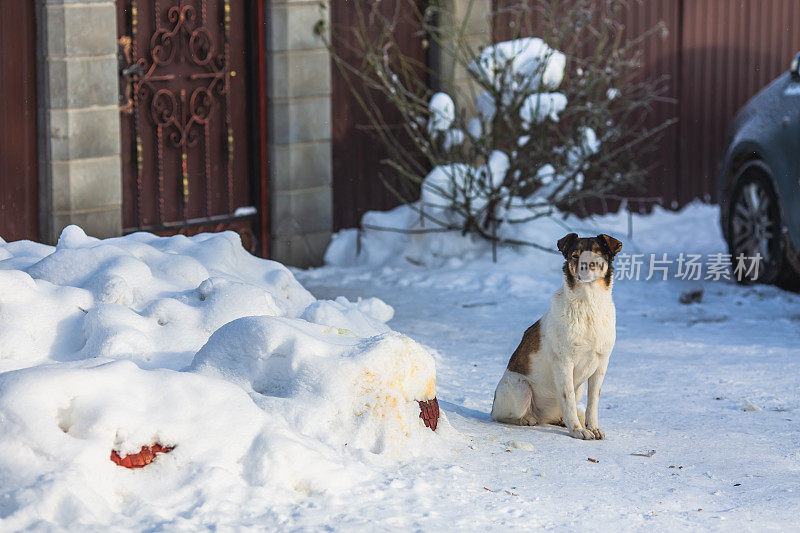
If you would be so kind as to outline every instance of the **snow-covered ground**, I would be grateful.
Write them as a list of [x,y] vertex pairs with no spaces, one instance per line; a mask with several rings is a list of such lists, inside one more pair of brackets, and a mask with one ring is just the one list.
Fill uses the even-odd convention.
[[[615,280],[614,294],[617,311],[617,341],[600,400],[600,426],[606,433],[605,441],[577,441],[559,427],[520,428],[497,424],[488,419],[494,388],[524,330],[547,309],[552,292],[561,285],[559,256],[538,252],[501,250],[498,264],[492,264],[485,246],[443,236],[412,237],[371,231],[361,236],[361,256],[355,257],[354,231],[338,236],[328,259],[348,267],[327,267],[298,274],[302,283],[317,296],[378,297],[394,307],[396,315],[389,325],[437,351],[437,395],[454,428],[466,438],[464,446],[455,445],[445,460],[409,463],[391,471],[343,509],[327,509],[338,523],[366,524],[371,516],[381,516],[384,524],[432,530],[452,528],[470,530],[542,527],[569,530],[649,530],[700,529],[765,531],[796,529],[800,494],[800,296],[768,286],[739,286],[730,281],[676,279],[678,256],[701,253],[704,265],[726,250],[719,230],[716,207],[696,204],[675,215],[658,210],[651,216],[634,218],[632,239],[627,238],[628,224],[624,214],[584,221],[543,221],[530,228],[529,238],[552,245],[571,228],[583,235],[611,234],[623,241],[623,252],[646,254],[641,279]],[[667,282],[659,271],[647,282],[649,253],[673,261]],[[401,209],[389,214],[370,214],[366,221],[378,226],[403,225],[407,214]],[[323,522],[312,505],[298,513],[298,524],[317,525]],[[702,302],[688,305],[678,303],[681,293],[703,288]]]
[[[599,406],[605,441],[577,441],[558,427],[511,428],[488,420],[493,390],[522,332],[546,310],[551,293],[560,285],[560,256],[538,251],[501,249],[495,265],[487,245],[452,235],[407,236],[390,232],[341,233],[328,252],[329,266],[292,274],[280,265],[248,257],[232,234],[163,238],[142,234],[98,242],[69,227],[56,248],[25,242],[0,244],[0,530],[202,529],[207,528],[386,530],[475,530],[543,527],[568,530],[672,529],[787,530],[795,527],[800,500],[800,296],[764,286],[738,286],[728,281],[675,279],[675,264],[668,281],[621,279],[615,282],[618,336]],[[586,220],[543,220],[521,229],[524,237],[550,246],[570,228],[588,236],[604,231],[622,240],[625,252],[707,255],[724,251],[714,207],[697,204],[677,214],[662,212],[634,219],[632,239],[624,214]],[[155,442],[176,448],[139,471],[122,468],[109,461],[111,449],[125,455]],[[434,434],[422,424],[416,402],[436,393],[445,416]],[[371,214],[366,222],[401,227],[413,214],[402,208],[387,214]],[[703,288],[701,303],[679,304],[682,292]]]

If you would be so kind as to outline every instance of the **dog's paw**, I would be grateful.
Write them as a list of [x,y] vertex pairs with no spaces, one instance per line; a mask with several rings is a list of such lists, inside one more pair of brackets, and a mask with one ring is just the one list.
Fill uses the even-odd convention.
[[570,430],[570,436],[577,439],[586,440],[595,440],[595,435],[593,432],[582,427],[578,427]]
[[598,428],[587,428],[589,431],[593,433],[595,441],[596,440],[601,440],[605,439],[605,436],[603,431]]

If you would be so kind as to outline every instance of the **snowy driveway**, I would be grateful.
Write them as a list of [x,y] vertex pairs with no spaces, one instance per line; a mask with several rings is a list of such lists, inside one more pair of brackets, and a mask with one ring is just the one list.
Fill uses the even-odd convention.
[[[385,527],[406,526],[428,530],[527,527],[603,530],[700,528],[704,529],[787,530],[796,526],[800,494],[800,296],[767,286],[744,287],[723,281],[616,281],[614,289],[619,333],[600,401],[600,427],[606,432],[606,441],[576,441],[558,427],[516,428],[489,421],[493,389],[524,330],[546,310],[551,294],[560,284],[557,269],[521,268],[518,261],[496,266],[451,260],[448,265],[432,270],[411,265],[359,270],[328,267],[297,274],[300,281],[318,298],[377,296],[395,308],[394,328],[437,351],[437,395],[451,423],[466,438],[446,460],[406,464],[350,499],[345,508],[331,507],[337,524],[364,525],[367,517],[381,517]],[[310,508],[297,510],[292,520],[297,525],[320,524],[321,517]],[[687,305],[677,302],[682,291],[704,288],[703,302]],[[656,450],[651,457],[633,455]]]
[[[163,238],[141,233],[100,242],[69,226],[55,248],[31,242],[0,243],[0,530],[222,530],[466,531],[540,527],[561,530],[792,530],[800,503],[800,390],[800,296],[764,286],[740,287],[729,281],[685,281],[670,270],[665,281],[621,279],[615,283],[618,335],[600,402],[600,424],[608,440],[578,442],[557,427],[518,428],[489,421],[493,389],[523,331],[546,310],[551,293],[561,284],[561,255],[501,248],[495,265],[485,243],[442,232],[416,240],[398,233],[365,234],[354,261],[353,232],[338,233],[329,251],[329,267],[292,274],[281,265],[249,256],[233,233]],[[556,243],[568,224],[583,235],[611,232],[623,241],[623,252],[647,254],[722,253],[715,208],[697,204],[680,212],[636,217],[632,238],[627,238],[624,214],[585,220],[538,221],[524,232],[542,243]],[[170,450],[139,471],[119,467],[112,454],[128,457],[157,444]],[[445,416],[433,434],[419,419],[418,403],[437,395]],[[687,290],[703,289],[702,301],[684,306],[678,299]]]

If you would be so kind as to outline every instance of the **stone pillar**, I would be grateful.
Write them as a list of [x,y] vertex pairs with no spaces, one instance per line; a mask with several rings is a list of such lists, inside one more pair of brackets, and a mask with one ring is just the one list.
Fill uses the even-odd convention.
[[321,39],[314,32],[315,24],[329,12],[320,9],[320,0],[284,0],[270,2],[268,41],[268,104],[271,217],[271,258],[288,264],[303,267],[321,264],[324,252],[330,240],[332,225],[331,108],[331,58]]
[[37,0],[40,35],[40,151],[42,163],[40,173],[40,222],[43,240],[54,242],[67,224],[78,224],[89,234],[100,238],[121,234],[121,186],[120,133],[118,107],[116,7],[114,1],[88,0]]
[[[446,0],[443,5],[446,13],[439,22],[443,37],[452,36],[463,27],[464,38],[476,52],[491,42],[491,26],[492,0]],[[457,63],[442,50],[438,50],[434,55],[434,60],[438,67],[439,77],[437,89],[447,92],[454,90],[465,95],[471,94],[470,84],[471,80],[465,68]],[[456,45],[452,44],[447,47],[452,49]],[[477,86],[471,89],[476,90]]]

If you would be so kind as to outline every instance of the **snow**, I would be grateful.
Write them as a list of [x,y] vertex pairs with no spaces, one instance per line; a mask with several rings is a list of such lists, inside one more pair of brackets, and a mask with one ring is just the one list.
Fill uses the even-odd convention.
[[510,167],[510,160],[507,154],[499,150],[494,150],[490,155],[486,167],[489,178],[486,182],[495,188],[499,188],[503,183],[507,172]]
[[350,332],[361,337],[369,337],[391,331],[385,323],[393,318],[394,310],[376,297],[351,303],[345,297],[338,297],[334,300],[323,300],[314,302],[307,307],[301,318],[311,323],[332,326],[339,328],[346,329]]
[[455,120],[455,105],[453,100],[448,94],[441,92],[437,92],[431,98],[428,109],[430,116],[428,123],[428,130],[431,132],[440,132],[448,130]]
[[[450,429],[444,413],[435,433],[423,425],[418,402],[436,397],[435,359],[426,348],[385,325],[395,311],[377,298],[316,300],[283,265],[250,256],[234,232],[162,238],[144,232],[104,241],[89,237],[72,225],[64,230],[55,248],[25,241],[0,245],[0,529],[193,529],[282,523],[291,507],[316,498],[334,502],[398,462],[444,455],[460,437]],[[156,443],[175,448],[141,470],[130,471],[110,461],[112,450],[124,456]]]
[[556,173],[555,168],[549,164],[545,164],[537,170],[536,177],[540,180],[543,187],[552,183],[555,177]]
[[[561,52],[551,48],[540,38],[524,38],[501,42],[487,47],[471,62],[469,68],[479,79],[486,80],[493,85],[496,90],[502,93],[501,97],[505,105],[509,105],[514,94],[532,93],[523,102],[520,111],[520,116],[526,126],[542,123],[548,118],[557,122],[559,114],[566,108],[567,98],[563,93],[551,92],[560,86],[564,78],[566,66],[566,56]],[[488,90],[477,95],[475,105],[476,109],[484,122],[491,123],[497,110],[498,103]],[[449,104],[453,102],[449,97],[438,100],[436,109],[450,109]],[[480,131],[477,126],[469,125],[470,133],[477,138],[479,134],[473,134],[472,130]],[[436,99],[442,93],[438,93],[432,98]],[[432,99],[430,108],[434,108]],[[438,115],[446,115],[439,111]]]
[[[417,222],[405,206],[398,211],[401,226],[397,226],[397,217],[390,215],[388,222],[391,227],[409,228],[413,226],[442,227],[463,224],[463,212],[459,211],[457,205],[464,205],[467,199],[475,211],[480,210],[488,201],[488,191],[484,188],[498,189],[502,186],[510,165],[510,160],[507,154],[499,150],[494,150],[489,156],[486,164],[475,168],[463,163],[446,164],[435,167],[423,180],[420,201],[417,205],[417,210],[423,212],[424,216],[417,216]],[[363,222],[367,225],[384,226],[384,213],[367,214]],[[384,249],[376,248],[369,252],[382,255]],[[337,262],[334,257],[330,261]]]
[[601,144],[594,130],[589,127],[581,127],[580,129],[582,145],[581,146],[584,151],[591,154],[596,154],[599,150]]
[[496,113],[496,104],[493,96],[488,92],[484,91],[479,94],[476,99],[476,108],[484,122],[491,123]]
[[423,180],[421,195],[421,202],[424,206],[427,214],[445,225],[458,222],[461,218],[460,214],[451,209],[454,203],[463,198],[467,192],[466,183],[474,173],[474,169],[465,164],[452,164],[437,166]]
[[567,102],[566,96],[561,93],[535,93],[526,98],[520,110],[520,117],[526,124],[537,123],[541,123],[548,119],[558,122],[560,113],[566,108]]
[[[553,149],[556,153],[566,155],[566,162],[558,173],[551,164],[543,161],[539,171],[539,187],[525,198],[512,196],[513,184],[503,187],[516,152],[506,153],[493,148],[485,160],[470,161],[458,156],[453,162],[436,165],[423,180],[420,203],[416,207],[420,214],[418,222],[403,226],[416,231],[438,224],[439,229],[463,226],[466,218],[483,217],[493,221],[503,219],[526,219],[548,213],[550,205],[556,204],[571,194],[582,189],[585,177],[583,173],[590,158],[599,152],[602,142],[593,128],[582,125],[576,128],[577,137]],[[444,151],[449,152],[465,143],[467,134],[476,141],[493,122],[498,110],[518,114],[525,132],[516,139],[517,146],[523,148],[531,143],[533,129],[547,121],[558,122],[569,101],[564,93],[554,92],[562,82],[565,74],[566,56],[561,52],[551,48],[540,38],[526,38],[497,43],[483,49],[467,67],[486,89],[476,95],[474,109],[479,115],[466,121],[466,131],[452,127],[456,117],[455,103],[447,93],[434,93],[429,103],[428,130]],[[514,231],[504,228],[498,234],[515,239]],[[448,248],[453,242],[435,238],[429,238]],[[511,183],[523,172],[516,168]],[[343,245],[341,239],[333,248],[337,250]],[[491,213],[481,212],[489,205]],[[616,97],[609,91],[609,99]],[[373,249],[372,254],[381,254]]]
[[[542,528],[565,530],[792,530],[800,500],[800,389],[796,386],[800,368],[800,296],[767,285],[740,286],[730,281],[676,279],[674,265],[666,282],[658,275],[646,282],[646,267],[640,280],[615,280],[614,295],[617,311],[617,342],[600,399],[600,423],[607,440],[582,442],[569,438],[562,427],[523,428],[496,424],[489,419],[493,390],[524,330],[545,312],[552,294],[561,284],[561,256],[535,250],[498,248],[498,263],[492,263],[490,246],[455,233],[418,235],[362,231],[360,256],[355,256],[353,230],[340,231],[329,250],[327,267],[297,273],[302,282],[318,297],[363,295],[381,298],[396,310],[391,326],[434,349],[437,356],[437,394],[451,424],[467,441],[434,465],[413,463],[387,473],[366,500],[355,501],[348,509],[326,508],[343,524],[365,526],[367,515],[379,516],[385,525],[426,530],[500,530]],[[726,253],[716,207],[695,202],[676,214],[656,207],[651,215],[634,215],[630,239],[626,213],[583,219],[546,218],[518,227],[530,240],[550,246],[570,230],[583,235],[609,234],[623,241],[623,253],[680,255]],[[407,206],[387,213],[367,213],[368,220],[398,227],[414,218]],[[703,289],[702,302],[689,305],[678,303],[682,292]],[[310,510],[295,523],[300,526],[321,524]]]
[[54,361],[69,361],[101,356],[130,358],[141,365],[179,369],[188,364],[195,353],[216,329],[235,318],[257,314],[298,316],[315,300],[282,265],[260,261],[246,252],[234,234],[202,235],[191,239],[181,236],[161,239],[144,233],[102,241],[86,236],[78,227],[70,226],[64,230],[55,249],[25,242],[3,245],[8,258],[0,262],[0,278],[3,282],[3,305],[0,311],[1,371]]
[[239,217],[250,216],[256,215],[258,212],[256,206],[242,206],[244,207],[239,207],[235,209],[234,214],[235,217]]
[[463,145],[465,139],[465,135],[463,130],[457,128],[453,128],[444,132],[443,146],[445,150],[450,150],[459,146]]
[[423,348],[407,337],[378,328],[367,337],[361,337],[347,329],[307,323],[282,317],[259,316],[240,318],[220,328],[194,358],[191,370],[232,381],[253,392],[257,402],[266,413],[290,412],[291,422],[303,434],[330,445],[334,449],[343,449],[347,446],[377,455],[387,451],[404,457],[420,455],[430,447],[430,430],[419,427],[419,406],[416,401],[433,399],[435,395],[435,375],[434,360]]
[[467,127],[467,131],[471,138],[476,139],[481,138],[483,131],[483,126],[481,121],[478,117],[474,117],[469,120]]
[[[494,264],[490,245],[457,232],[418,234],[346,229],[334,236],[324,268],[293,272],[245,253],[234,233],[164,238],[143,234],[99,241],[70,226],[55,248],[24,241],[0,244],[0,530],[214,529],[501,530],[528,528],[611,530],[792,530],[800,500],[798,350],[800,296],[767,286],[742,286],[726,281],[662,279],[616,280],[617,341],[600,400],[600,423],[605,441],[577,441],[559,427],[519,428],[489,420],[493,389],[523,331],[544,312],[561,281],[561,256],[527,248],[500,247]],[[514,226],[515,236],[550,246],[570,230],[587,236],[605,232],[623,241],[623,253],[658,254],[725,253],[716,207],[694,202],[676,214],[656,207],[651,215],[633,215],[631,237],[625,212],[586,219],[552,217]],[[108,460],[111,449],[130,454],[153,442],[176,447],[139,471],[122,468]],[[417,228],[420,216],[408,205],[391,211],[366,213],[364,226]],[[436,395],[445,414],[435,434],[423,425],[416,402]],[[683,291],[703,289],[700,303],[679,304]]]
[[[564,77],[566,65],[566,57],[562,52],[552,49],[541,38],[524,38],[497,43],[486,47],[470,65],[470,69],[485,79],[491,80],[498,90],[503,83],[507,86],[517,84],[538,89],[540,86],[547,90],[554,90],[560,85]],[[504,79],[499,75],[510,71],[514,79]],[[506,70],[506,64],[511,68]]]

